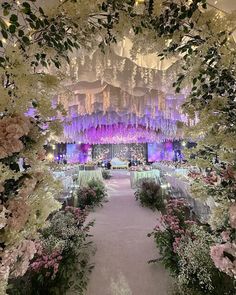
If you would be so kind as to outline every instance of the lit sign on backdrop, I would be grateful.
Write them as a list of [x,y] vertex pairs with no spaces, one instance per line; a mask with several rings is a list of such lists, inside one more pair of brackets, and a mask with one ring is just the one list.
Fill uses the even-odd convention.
[[67,144],[67,162],[70,163],[85,163],[90,162],[92,158],[91,156],[91,152],[92,150],[91,145],[87,144]]
[[165,160],[170,161],[174,159],[173,143],[171,142],[165,142],[161,143],[149,143],[148,146],[148,162],[155,162]]

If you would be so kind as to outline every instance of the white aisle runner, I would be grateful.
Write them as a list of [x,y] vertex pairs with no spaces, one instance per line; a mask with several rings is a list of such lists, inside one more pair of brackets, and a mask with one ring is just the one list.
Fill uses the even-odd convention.
[[113,176],[111,180],[107,181],[109,196],[109,202],[104,204],[103,208],[97,208],[95,212],[90,215],[90,219],[96,218],[94,229],[92,229],[93,239],[97,247],[97,251],[93,260],[95,263],[95,267],[90,277],[87,295],[166,295],[168,288],[168,276],[163,266],[159,265],[151,265],[146,262],[157,257],[157,251],[153,239],[147,237],[147,233],[151,231],[156,224],[157,214],[148,209],[140,207],[133,194],[134,192],[130,187],[130,181],[128,172],[124,171],[113,171]]

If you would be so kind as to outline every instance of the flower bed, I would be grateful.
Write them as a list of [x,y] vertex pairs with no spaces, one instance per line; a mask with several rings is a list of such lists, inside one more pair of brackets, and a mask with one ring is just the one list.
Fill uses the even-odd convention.
[[92,180],[88,182],[88,186],[79,188],[76,193],[76,199],[75,197],[76,206],[82,209],[89,208],[93,208],[96,206],[102,205],[102,203],[105,199],[107,195],[105,186],[104,185],[101,181],[94,179],[92,179]]
[[[212,294],[216,295],[227,294],[234,294],[235,289],[231,278],[217,269],[226,265],[230,270],[230,264],[224,264],[223,257],[223,252],[227,248],[229,253],[235,251],[227,245],[220,249],[213,245],[221,240],[210,230],[210,227],[201,225],[198,221],[193,220],[187,205],[184,200],[176,199],[170,199],[167,204],[166,209],[166,213],[159,220],[158,224],[149,236],[153,237],[160,252],[160,258],[149,262],[154,262],[161,261],[175,279],[176,283],[176,294]],[[219,264],[217,267],[217,261]]]
[[135,196],[136,200],[140,201],[141,205],[152,209],[156,209],[162,211],[164,208],[164,197],[163,192],[160,185],[155,182],[156,181],[145,179],[147,180],[141,180],[140,184],[136,192],[135,191]]
[[103,168],[102,173],[103,179],[105,179],[106,180],[111,178],[112,176],[110,171],[108,170],[104,170]]
[[26,274],[21,278],[12,280],[8,294],[40,294],[65,294],[68,290],[81,294],[86,289],[87,283],[87,277],[93,267],[89,262],[90,255],[93,250],[93,246],[88,240],[90,227],[93,225],[93,221],[85,225],[85,220],[87,215],[85,211],[72,207],[66,207],[65,209],[55,213],[51,218],[49,224],[40,232],[39,239],[35,241],[36,249],[36,253]]

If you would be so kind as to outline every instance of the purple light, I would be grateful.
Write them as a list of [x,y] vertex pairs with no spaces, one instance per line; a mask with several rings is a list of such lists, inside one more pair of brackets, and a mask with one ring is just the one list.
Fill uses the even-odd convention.
[[158,142],[166,140],[166,134],[161,133],[160,130],[156,131],[152,129],[143,127],[145,126],[139,125],[134,126],[132,125],[127,125],[120,123],[117,124],[109,125],[103,125],[96,127],[91,127],[82,131],[78,132],[77,127],[72,124],[70,127],[69,125],[65,127],[65,136],[64,141],[70,142],[73,141],[81,142],[91,144],[104,144],[135,143]]

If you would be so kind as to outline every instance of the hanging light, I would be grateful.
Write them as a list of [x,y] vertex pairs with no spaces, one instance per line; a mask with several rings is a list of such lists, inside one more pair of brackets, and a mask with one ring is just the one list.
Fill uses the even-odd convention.
[[145,0],[137,0],[135,1],[136,5],[143,4],[145,3]]
[[47,158],[50,162],[51,161],[54,159],[54,155],[51,153],[50,152],[47,156]]

